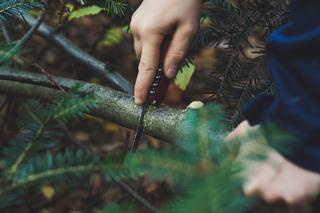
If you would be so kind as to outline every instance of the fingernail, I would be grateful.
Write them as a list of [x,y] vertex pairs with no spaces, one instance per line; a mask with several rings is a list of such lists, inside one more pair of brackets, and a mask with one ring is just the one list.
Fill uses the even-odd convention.
[[170,67],[167,72],[167,77],[171,79],[175,77],[176,73],[176,69],[174,67]]
[[135,103],[138,105],[142,105],[143,104],[143,100],[137,97],[135,97]]

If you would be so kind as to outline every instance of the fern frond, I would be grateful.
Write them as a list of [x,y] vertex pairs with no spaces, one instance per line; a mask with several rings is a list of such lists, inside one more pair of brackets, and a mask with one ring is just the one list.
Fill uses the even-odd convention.
[[57,131],[59,126],[74,117],[81,117],[93,107],[96,106],[97,103],[93,97],[88,95],[81,97],[78,91],[80,86],[75,87],[70,89],[70,91],[64,94],[51,104],[46,105],[34,100],[27,101],[26,103],[22,104],[22,109],[19,120],[20,128],[20,132],[14,139],[9,142],[9,146],[4,148],[3,152],[6,157],[6,171],[8,180],[14,177],[20,167],[31,153],[47,149],[58,144],[61,135],[60,131]]
[[39,8],[43,5],[42,4],[39,0],[2,0],[0,3],[0,26],[4,25],[7,21],[14,16],[22,16],[28,12],[29,11],[35,8]]
[[104,5],[103,5],[105,10],[106,10],[109,15],[124,15],[127,8],[127,2],[124,0],[104,0]]
[[74,150],[68,149],[63,153],[59,153],[54,155],[48,151],[44,156],[37,156],[29,160],[27,164],[22,165],[12,180],[12,184],[3,190],[0,194],[1,195],[16,189],[22,189],[35,184],[46,183],[52,183],[56,182],[61,183],[67,177],[83,177],[92,174],[92,172],[97,172],[101,173],[106,177],[114,179],[125,179],[134,177],[135,178],[139,176],[138,172],[131,171],[115,162],[111,159],[99,160],[91,154],[82,150]]
[[18,47],[17,46],[15,42],[11,42],[9,43],[4,43],[0,44],[0,65],[5,64],[7,64],[11,62],[13,58],[20,55],[26,51],[22,50]]
[[87,152],[80,150],[75,151],[68,149],[63,153],[54,155],[48,151],[44,156],[39,155],[32,158],[27,163],[20,166],[19,169],[10,184],[6,184],[0,191],[0,202],[8,202],[0,206],[0,209],[19,204],[24,203],[22,195],[27,193],[27,190],[39,185],[46,183],[59,183],[63,182],[68,178],[72,178],[73,182],[75,178],[82,178],[95,172],[102,173],[105,177],[116,178],[130,177],[128,172],[117,164],[109,163],[103,160],[99,161],[93,156]]
[[77,86],[71,89],[71,90],[64,94],[53,102],[48,108],[50,112],[50,118],[56,121],[62,122],[64,123],[73,118],[78,117],[84,117],[85,113],[89,112],[91,109],[97,106],[98,102],[93,95],[83,94],[82,95],[77,92],[80,89],[81,85],[77,85]]

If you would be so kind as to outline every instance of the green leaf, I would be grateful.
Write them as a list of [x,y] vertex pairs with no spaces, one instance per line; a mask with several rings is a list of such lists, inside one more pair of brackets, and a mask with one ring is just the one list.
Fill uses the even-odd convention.
[[96,5],[92,5],[94,6],[85,7],[77,10],[72,11],[69,16],[69,20],[81,18],[81,17],[91,15],[96,15],[100,13],[100,12],[104,10],[104,8],[102,8]]
[[182,90],[185,91],[190,81],[192,76],[195,71],[195,65],[190,63],[189,63],[185,65],[177,75],[175,80],[175,84]]
[[119,44],[121,41],[123,37],[122,34],[122,28],[111,28],[111,29],[107,31],[105,36],[103,40],[100,43],[100,45],[107,47],[113,46]]

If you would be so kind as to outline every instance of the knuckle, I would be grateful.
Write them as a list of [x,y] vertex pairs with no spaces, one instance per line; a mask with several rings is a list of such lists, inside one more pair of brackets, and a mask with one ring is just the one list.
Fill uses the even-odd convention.
[[186,51],[170,51],[172,52],[168,53],[169,57],[173,59],[171,60],[181,60],[185,57],[186,53]]
[[140,61],[139,68],[138,66],[139,72],[152,72],[154,69],[155,68],[144,61]]
[[194,26],[196,25],[190,24],[188,26],[187,24],[184,28],[184,30],[185,34],[190,35],[192,36],[196,34],[198,30],[198,27]]
[[144,24],[142,27],[141,25],[140,32],[142,36],[147,36],[151,34],[149,33],[153,33],[157,31],[157,27],[155,26],[153,25],[155,24],[149,25],[151,24]]
[[297,205],[302,203],[307,199],[305,194],[300,193],[296,193],[292,194],[288,194],[288,195],[284,197],[284,199],[288,205],[292,206]]
[[253,196],[254,196],[260,193],[260,191],[261,191],[259,186],[260,186],[259,180],[256,178],[250,178],[243,186],[243,191],[245,195],[250,197]]
[[132,19],[130,23],[130,28],[133,34],[139,34],[139,31],[140,27],[137,21],[133,19]]
[[263,196],[263,198],[266,202],[271,204],[277,201],[279,198],[278,194],[277,194],[272,190],[270,191],[264,192],[262,198]]

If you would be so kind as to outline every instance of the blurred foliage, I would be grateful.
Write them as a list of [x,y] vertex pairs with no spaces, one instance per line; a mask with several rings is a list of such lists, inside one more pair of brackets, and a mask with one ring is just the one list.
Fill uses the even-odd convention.
[[[273,133],[268,135],[268,139],[274,142],[277,138],[277,145],[280,146],[282,142],[288,139],[288,135],[280,131],[275,131],[275,127],[264,129],[260,129],[254,130],[241,138],[226,142],[224,139],[226,130],[223,121],[224,117],[220,107],[211,103],[199,109],[190,109],[187,113],[186,118],[178,127],[190,133],[183,139],[184,143],[179,142],[173,149],[163,151],[148,149],[137,152],[128,156],[124,164],[127,167],[154,180],[168,182],[175,191],[175,198],[158,212],[182,212],[186,213],[201,212],[205,213],[210,212],[236,213],[245,212],[264,212],[259,208],[253,209],[253,206],[258,203],[258,200],[246,197],[242,191],[243,178],[241,174],[243,167],[242,162],[252,159],[256,161],[263,160],[268,149],[265,145],[271,145],[265,139],[264,134],[272,129]],[[260,148],[242,155],[240,159],[239,153],[243,151],[244,146]],[[116,207],[112,204],[112,212],[126,212],[125,208]],[[101,212],[105,212],[111,208],[107,207]]]
[[123,28],[116,28],[116,27],[107,31],[104,38],[101,40],[99,44],[103,46],[108,47],[116,45],[120,43],[123,37]]
[[69,20],[80,18],[84,16],[92,15],[96,15],[100,13],[102,10],[103,12],[103,8],[99,7],[100,6],[92,5],[94,6],[90,6],[86,7],[76,10],[70,12],[69,15]]
[[2,26],[9,20],[13,18],[15,17],[13,16],[22,16],[28,12],[29,11],[35,8],[39,8],[43,5],[42,4],[40,0],[2,0],[0,3],[0,26]]

